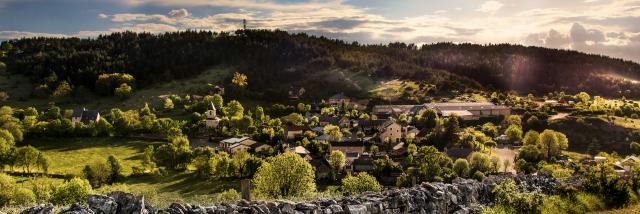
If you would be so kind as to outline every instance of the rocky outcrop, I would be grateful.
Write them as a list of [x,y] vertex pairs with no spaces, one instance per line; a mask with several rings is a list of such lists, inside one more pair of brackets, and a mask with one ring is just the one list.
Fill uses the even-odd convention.
[[52,203],[51,205],[50,203],[48,204],[43,204],[37,205],[21,212],[20,214],[52,214],[53,212],[54,207]]
[[94,212],[90,209],[78,203],[75,203],[69,208],[59,213],[60,214],[94,214]]
[[88,203],[90,209],[96,214],[116,214],[117,212],[118,204],[115,200],[114,198],[108,196],[100,195],[92,195],[87,197],[87,205]]
[[[403,213],[453,213],[458,214],[477,213],[481,207],[492,203],[492,190],[494,186],[508,178],[514,178],[522,190],[531,189],[550,193],[555,191],[557,181],[551,177],[542,175],[532,176],[516,176],[502,175],[489,177],[482,182],[468,179],[457,179],[450,183],[435,182],[431,183],[425,183],[409,188],[401,188],[388,190],[380,192],[367,192],[360,195],[333,199],[319,199],[312,201],[295,203],[288,201],[251,201],[241,200],[235,203],[223,203],[211,206],[202,206],[187,204],[173,203],[166,209],[158,210],[145,203],[143,196],[135,196],[131,193],[119,192],[113,192],[107,195],[92,195],[87,198],[87,207],[76,203],[68,209],[61,212],[67,214],[154,214],[229,214],[241,213],[262,214],[380,214]],[[53,205],[47,204],[34,207],[22,212],[22,214],[49,214],[53,212]]]

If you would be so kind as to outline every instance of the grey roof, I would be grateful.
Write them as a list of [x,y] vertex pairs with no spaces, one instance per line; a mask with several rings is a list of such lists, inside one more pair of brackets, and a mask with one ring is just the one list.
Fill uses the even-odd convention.
[[232,138],[225,139],[219,142],[224,143],[228,143],[232,144],[241,142],[250,138],[246,137],[244,137],[238,138],[234,137]]
[[84,123],[86,123],[90,121],[97,121],[99,116],[99,111],[95,110],[93,110],[83,111],[81,121]]
[[321,117],[319,119],[320,122],[326,122],[331,124],[336,125],[340,122],[339,121],[341,118],[325,115],[321,115]]
[[425,104],[426,107],[433,108],[441,111],[446,110],[450,111],[453,110],[490,110],[509,109],[509,107],[502,105],[496,105],[492,103],[488,102],[483,102],[479,103],[431,103]]
[[349,97],[345,96],[344,93],[340,93],[336,94],[330,97],[329,99],[349,99]]
[[85,110],[85,108],[81,107],[79,107],[75,109],[72,115],[72,117],[82,117],[83,113]]

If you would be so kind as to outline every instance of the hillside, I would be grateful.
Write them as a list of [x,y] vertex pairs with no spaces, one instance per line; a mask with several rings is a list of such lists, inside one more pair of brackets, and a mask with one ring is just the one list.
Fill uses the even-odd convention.
[[[227,87],[227,95],[233,97],[244,97],[275,101],[286,100],[289,88],[304,86],[307,92],[303,99],[316,99],[341,91],[356,96],[365,97],[383,81],[398,79],[414,81],[432,89],[420,92],[437,93],[451,90],[480,89],[516,90],[525,93],[533,92],[539,94],[555,91],[565,91],[569,93],[585,91],[591,94],[618,97],[640,98],[640,87],[635,80],[640,78],[640,65],[632,62],[571,51],[503,44],[497,45],[480,45],[443,43],[419,46],[396,43],[381,45],[365,45],[303,34],[292,34],[282,31],[248,30],[231,33],[199,31],[189,31],[157,34],[124,32],[101,36],[93,39],[63,38],[30,38],[3,42],[0,61],[4,62],[9,73],[13,75],[20,74],[27,77],[34,86],[48,83],[47,79],[54,73],[58,81],[68,81],[72,87],[74,97],[83,91],[96,92],[96,80],[99,74],[119,72],[131,74],[135,79],[135,88],[147,88],[163,82],[196,77],[204,71],[215,67],[238,71],[247,75],[249,84],[246,89]],[[34,97],[35,92],[12,96],[14,100],[28,100]],[[231,74],[217,79],[205,80],[214,83],[230,83]],[[0,86],[2,91],[7,91],[6,86]]]

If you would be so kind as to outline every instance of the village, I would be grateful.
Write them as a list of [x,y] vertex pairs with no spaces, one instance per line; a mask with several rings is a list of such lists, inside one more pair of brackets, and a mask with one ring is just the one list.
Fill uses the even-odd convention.
[[[341,151],[346,158],[343,174],[356,174],[361,172],[374,173],[374,161],[379,159],[390,158],[399,164],[407,164],[408,146],[423,141],[432,130],[424,128],[420,129],[398,119],[402,117],[414,118],[428,110],[433,110],[441,117],[458,116],[462,121],[473,122],[481,120],[500,120],[511,115],[511,108],[503,105],[498,105],[488,102],[467,102],[463,103],[444,102],[416,105],[374,105],[368,118],[351,118],[346,115],[339,115],[331,113],[309,112],[304,116],[306,121],[318,120],[310,125],[289,125],[284,128],[284,133],[281,137],[285,143],[285,150],[296,153],[310,162],[315,167],[317,179],[325,179],[329,177],[332,169],[328,160],[331,151]],[[241,151],[265,155],[272,154],[275,148],[270,145],[252,140],[249,136],[228,138],[217,141],[214,140],[205,145],[231,154]],[[365,111],[368,104],[368,100],[356,100],[339,93],[328,98],[322,106],[335,108],[344,107],[354,110]],[[315,136],[315,140],[328,143],[324,155],[313,152],[301,145],[296,145],[304,137]],[[207,129],[216,129],[220,120],[217,115],[215,106],[211,103],[210,109],[205,113],[206,117],[204,124]],[[452,157],[465,158],[474,150],[465,148],[443,148]],[[399,172],[389,174],[387,183],[393,183],[394,178],[400,176]],[[504,134],[495,138],[502,143],[506,143]],[[326,126],[335,127],[335,130],[328,130]],[[512,154],[506,158],[514,158],[513,152],[509,149]]]

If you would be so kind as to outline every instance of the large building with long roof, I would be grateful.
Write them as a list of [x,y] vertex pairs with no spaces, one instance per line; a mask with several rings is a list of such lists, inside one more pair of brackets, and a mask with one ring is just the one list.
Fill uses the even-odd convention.
[[447,116],[456,115],[465,120],[477,120],[481,118],[504,116],[509,116],[511,113],[511,108],[503,105],[498,105],[488,102],[476,102],[460,103],[448,102],[446,103],[429,103],[418,105],[379,105],[373,107],[373,113],[377,115],[398,115],[403,113],[409,115],[417,115],[426,109],[433,109],[437,111],[440,116]]

